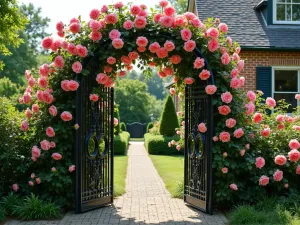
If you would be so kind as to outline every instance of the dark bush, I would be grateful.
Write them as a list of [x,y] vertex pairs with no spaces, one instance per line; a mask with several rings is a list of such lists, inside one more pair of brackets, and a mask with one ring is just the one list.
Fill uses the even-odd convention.
[[175,135],[176,133],[175,129],[179,127],[179,125],[177,115],[175,109],[175,107],[171,96],[169,95],[166,100],[162,114],[160,122],[160,130],[159,130],[161,135],[167,136],[171,137]]
[[114,154],[117,155],[127,155],[128,146],[129,144],[130,134],[127,132],[121,132],[120,134],[115,136],[114,141]]
[[153,123],[151,122],[149,123],[148,123],[146,132],[149,133],[149,130],[154,127]]
[[168,137],[160,135],[155,135],[148,133],[147,132],[144,136],[145,140],[145,146],[149,154],[158,155],[180,155],[184,154],[183,150],[178,151],[175,147],[176,146],[168,147],[168,142],[169,142],[173,140],[178,141],[180,136]]
[[121,131],[127,131],[126,126],[127,125],[123,122],[120,123]]
[[115,126],[115,135],[119,135],[121,128],[120,123],[120,119],[118,106],[116,103],[114,106],[114,118],[117,118],[118,120],[118,124],[119,125]]

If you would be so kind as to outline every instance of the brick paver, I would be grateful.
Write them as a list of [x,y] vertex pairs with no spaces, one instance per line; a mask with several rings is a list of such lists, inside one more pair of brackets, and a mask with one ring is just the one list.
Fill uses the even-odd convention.
[[194,224],[207,225],[223,225],[227,223],[227,220],[223,214],[217,213],[213,216],[205,214],[185,205],[182,199],[177,199],[171,198],[170,194],[166,189],[164,184],[153,165],[151,160],[148,156],[142,142],[131,142],[129,149],[129,158],[126,182],[126,194],[114,200],[114,205],[110,206],[82,214],[76,215],[71,212],[67,213],[61,221],[32,221],[28,222],[12,221],[7,222],[8,225],[24,224],[33,225],[75,225],[79,224],[88,225],[133,225],[151,224],[174,225],[190,225]]

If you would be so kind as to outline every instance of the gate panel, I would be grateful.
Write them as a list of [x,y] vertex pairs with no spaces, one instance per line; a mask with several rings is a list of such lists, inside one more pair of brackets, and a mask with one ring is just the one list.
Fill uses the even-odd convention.
[[[213,124],[212,96],[205,94],[205,87],[208,83],[204,82],[196,86],[187,85],[185,91],[186,91],[185,100],[185,157],[184,180],[184,201],[194,207],[207,213],[212,214],[212,146],[212,134]],[[206,133],[201,133],[198,129],[198,125],[205,122],[207,129]]]
[[[114,101],[114,92],[113,88],[99,87],[95,80],[94,76],[89,75],[82,77],[78,91],[77,89],[76,106],[76,121],[79,125],[79,128],[76,132],[76,148],[75,146],[76,154],[76,213],[80,213],[100,207],[113,202],[113,135],[114,129],[113,125]],[[99,102],[94,102],[90,101],[89,96],[95,88],[100,89],[101,96],[99,96]]]

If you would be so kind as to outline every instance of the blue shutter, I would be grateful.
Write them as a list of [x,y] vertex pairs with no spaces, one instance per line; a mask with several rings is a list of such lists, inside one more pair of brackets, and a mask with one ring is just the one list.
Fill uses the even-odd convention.
[[271,97],[272,95],[272,67],[256,67],[256,84],[257,84],[256,88],[257,90],[261,90],[264,94],[262,97],[266,98],[267,97]]

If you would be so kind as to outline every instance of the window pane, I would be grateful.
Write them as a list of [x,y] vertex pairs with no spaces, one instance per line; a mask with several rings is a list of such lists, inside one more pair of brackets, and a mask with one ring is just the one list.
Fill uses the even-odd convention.
[[295,98],[295,94],[286,94],[274,93],[274,98],[276,101],[276,102],[282,99],[286,99],[284,100],[289,104],[291,104],[288,109],[288,113],[292,113],[293,109],[297,107],[297,100]]
[[293,3],[300,3],[300,0],[292,0]]
[[275,91],[290,92],[298,92],[298,78],[297,71],[289,70],[276,70],[275,73]]
[[300,4],[294,4],[293,7],[292,21],[300,21]]
[[277,4],[277,20],[280,21],[285,21],[285,5],[283,4]]
[[291,4],[287,4],[286,7],[286,21],[291,21]]

